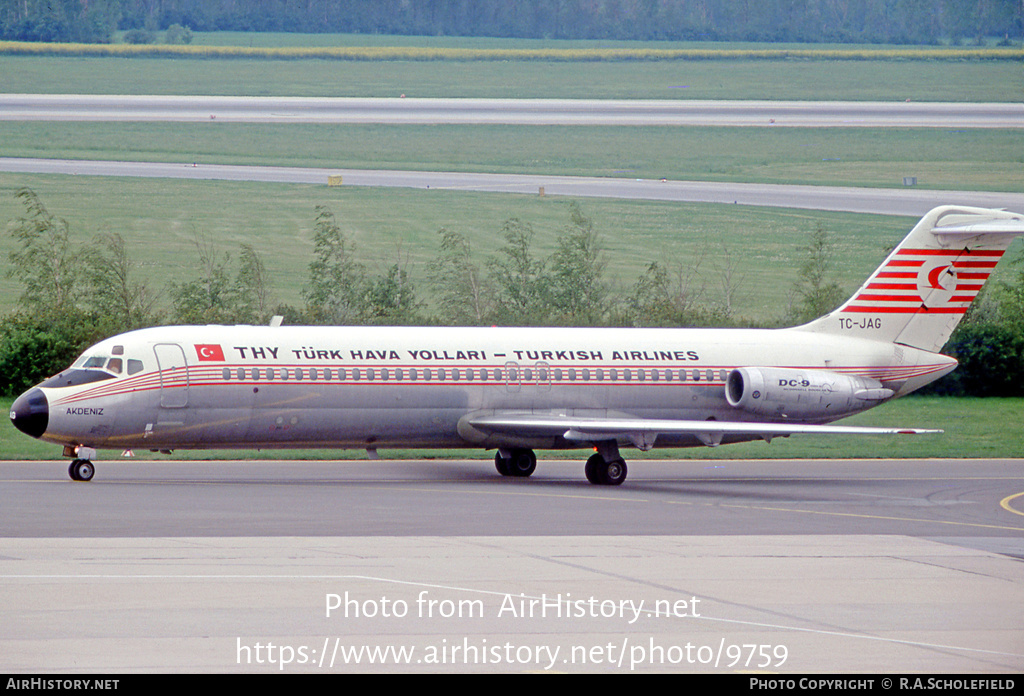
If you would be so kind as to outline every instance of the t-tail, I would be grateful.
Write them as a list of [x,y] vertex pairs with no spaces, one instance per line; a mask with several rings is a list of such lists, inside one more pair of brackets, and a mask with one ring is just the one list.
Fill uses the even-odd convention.
[[941,206],[927,213],[906,237],[852,297],[836,310],[795,330],[865,338],[938,352],[947,341],[1014,238],[1024,234],[1024,215],[998,210],[956,206]]

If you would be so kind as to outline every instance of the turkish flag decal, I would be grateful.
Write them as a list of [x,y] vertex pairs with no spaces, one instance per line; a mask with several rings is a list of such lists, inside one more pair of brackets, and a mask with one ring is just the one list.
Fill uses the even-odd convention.
[[219,344],[195,344],[195,348],[198,356],[199,361],[224,361],[225,357],[222,349]]

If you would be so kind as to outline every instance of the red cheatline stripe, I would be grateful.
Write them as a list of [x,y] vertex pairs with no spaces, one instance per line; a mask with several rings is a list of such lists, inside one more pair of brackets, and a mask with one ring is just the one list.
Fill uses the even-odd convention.
[[975,272],[964,272],[962,273],[957,273],[956,275],[958,279],[965,280],[979,280],[983,281],[987,280],[991,273]]
[[991,269],[996,267],[997,262],[983,261],[956,261],[951,265],[955,268],[987,268]]
[[861,294],[856,297],[854,301],[877,302],[912,302],[919,303],[923,301],[919,295],[889,295],[867,294]]
[[873,290],[900,290],[917,291],[917,283],[869,283],[866,289]]
[[882,271],[877,273],[875,277],[878,278],[905,279],[914,279],[918,276],[916,272],[897,272],[889,271],[891,272]]
[[892,260],[885,265],[888,267],[919,267],[924,264],[924,260]]

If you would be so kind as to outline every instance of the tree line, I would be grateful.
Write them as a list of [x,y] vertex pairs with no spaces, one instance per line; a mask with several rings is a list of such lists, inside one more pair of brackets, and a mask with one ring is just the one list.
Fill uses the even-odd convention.
[[[483,259],[464,236],[452,230],[439,229],[436,253],[426,265],[429,300],[423,298],[402,258],[380,270],[371,270],[360,258],[332,211],[320,205],[314,211],[311,258],[300,307],[275,301],[272,280],[257,250],[242,243],[233,255],[198,233],[193,242],[195,277],[176,279],[165,288],[154,288],[129,255],[124,238],[111,231],[79,244],[66,220],[51,214],[34,191],[24,188],[16,193],[26,212],[9,226],[15,249],[10,252],[7,272],[22,288],[16,307],[0,319],[0,394],[15,394],[68,366],[86,347],[116,333],[161,324],[266,324],[276,314],[292,325],[486,325],[669,327],[798,325],[831,311],[850,295],[833,279],[834,245],[828,232],[820,228],[809,236],[784,315],[757,322],[736,315],[734,301],[742,286],[740,262],[724,247],[678,263],[651,262],[630,286],[619,288],[606,277],[606,257],[599,231],[577,203],[570,203],[553,252],[543,257],[535,252],[533,224],[514,217],[502,223],[499,248]],[[1024,261],[1021,257],[1014,281],[984,290],[944,350],[961,360],[961,368],[931,389],[937,393],[1010,396],[1024,396]]]
[[110,42],[116,29],[152,33],[174,27],[195,31],[231,31],[471,36],[554,39],[899,43],[927,44],[942,41],[978,40],[985,37],[1019,40],[1024,30],[1024,0],[517,0],[268,0],[19,0],[0,5],[0,38],[11,40],[67,42]]

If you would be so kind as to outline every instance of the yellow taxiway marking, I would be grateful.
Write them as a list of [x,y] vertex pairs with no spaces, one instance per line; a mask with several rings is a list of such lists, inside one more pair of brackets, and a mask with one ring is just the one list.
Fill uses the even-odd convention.
[[1004,509],[1016,515],[1024,516],[1024,512],[1019,511],[1013,508],[1010,504],[1013,500],[1019,497],[1024,496],[1024,492],[1020,492],[1006,497],[1000,501],[1000,506]]
[[[774,511],[820,515],[896,521],[971,527],[1006,530],[1024,532],[1024,528],[1008,526],[944,520],[938,520],[854,513],[799,509],[767,506],[745,505],[726,503],[708,503],[704,505],[718,507]],[[700,503],[676,502],[669,501],[669,504],[677,504],[700,505]],[[1013,511],[1017,514],[1024,515],[1024,513]]]

